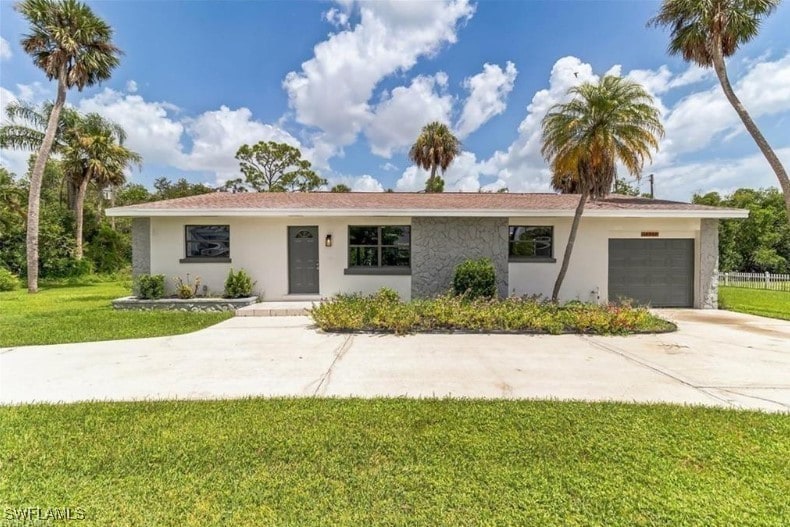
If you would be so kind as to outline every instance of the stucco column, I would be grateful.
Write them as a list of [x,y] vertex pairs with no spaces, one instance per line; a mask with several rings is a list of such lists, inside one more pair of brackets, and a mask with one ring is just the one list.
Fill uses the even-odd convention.
[[132,253],[132,276],[136,277],[142,274],[150,274],[150,256],[151,248],[150,225],[150,218],[133,218],[131,231]]
[[494,264],[498,293],[502,297],[508,296],[508,218],[481,217],[477,218],[441,217],[412,217],[411,244],[412,298],[436,296],[450,290],[456,266],[468,259],[490,258]]
[[701,219],[700,232],[700,252],[698,281],[699,285],[697,297],[695,303],[695,307],[705,309],[718,309],[718,268],[719,258],[718,225],[718,219]]

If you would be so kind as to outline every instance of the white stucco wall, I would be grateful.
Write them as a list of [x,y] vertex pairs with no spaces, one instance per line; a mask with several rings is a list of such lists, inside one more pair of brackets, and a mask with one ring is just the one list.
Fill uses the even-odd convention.
[[[660,238],[695,238],[695,266],[699,267],[699,240],[700,220],[684,218],[653,219],[633,218],[586,218],[582,217],[568,270],[560,292],[560,301],[574,300],[606,302],[608,289],[608,239],[613,238],[641,238],[642,231],[657,231]],[[538,218],[520,217],[510,219],[510,225],[554,225],[554,253],[555,263],[531,263],[509,262],[509,287],[511,295],[540,295],[550,298],[554,283],[560,268],[571,225],[572,218]],[[697,291],[698,273],[695,273],[695,296]]]
[[[187,217],[173,218],[151,217],[151,255],[150,274],[165,274],[169,290],[173,288],[177,276],[200,276],[211,292],[221,293],[229,268],[246,270],[256,282],[255,290],[267,300],[284,300],[301,296],[288,296],[288,273],[287,226],[319,226],[319,296],[326,297],[342,292],[372,292],[384,286],[394,288],[405,300],[411,297],[411,276],[374,276],[344,275],[348,257],[348,225],[410,225],[409,218],[320,218],[298,217],[287,218],[203,217]],[[204,225],[209,224],[230,225],[231,263],[179,263],[185,254],[184,225]],[[325,247],[324,241],[327,234],[332,234],[332,247]]]
[[[287,226],[319,226],[319,297],[328,297],[341,292],[372,292],[383,286],[394,288],[405,300],[411,296],[411,276],[345,275],[348,256],[348,225],[411,225],[410,218],[361,217],[357,218],[322,218],[300,217],[266,218],[232,217],[221,218],[201,217],[168,218],[155,216],[150,223],[151,237],[150,273],[164,274],[171,291],[177,276],[199,276],[212,292],[221,293],[229,268],[246,269],[257,283],[255,290],[267,300],[285,300],[301,297],[288,294]],[[699,270],[700,219],[583,218],[568,271],[561,292],[561,300],[607,301],[608,281],[608,238],[641,238],[641,231],[657,231],[660,238],[695,238],[695,261]],[[554,263],[509,262],[508,266],[509,280],[508,290],[511,295],[541,295],[549,297],[560,266],[571,223],[571,218],[544,218],[514,217],[509,219],[509,225],[554,225]],[[230,224],[232,263],[179,263],[184,256],[184,226],[192,224]],[[699,275],[695,273],[695,305],[699,303]],[[327,249],[324,244],[326,234],[332,234],[333,246]]]

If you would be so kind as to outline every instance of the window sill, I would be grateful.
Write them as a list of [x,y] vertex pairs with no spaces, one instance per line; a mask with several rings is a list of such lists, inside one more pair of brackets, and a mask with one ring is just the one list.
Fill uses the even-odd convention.
[[231,258],[227,257],[187,257],[179,260],[179,263],[230,263],[232,262]]
[[343,270],[345,275],[411,275],[411,267],[352,267]]
[[511,263],[556,263],[557,260],[555,258],[547,257],[510,257],[508,261]]

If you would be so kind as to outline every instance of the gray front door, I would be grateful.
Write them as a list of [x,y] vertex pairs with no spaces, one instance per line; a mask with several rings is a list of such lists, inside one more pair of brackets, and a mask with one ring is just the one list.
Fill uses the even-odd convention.
[[318,226],[288,226],[289,292],[293,294],[319,294]]
[[608,296],[610,301],[615,301],[622,297],[631,299],[640,304],[649,304],[654,307],[693,307],[694,263],[694,239],[609,239],[609,279]]

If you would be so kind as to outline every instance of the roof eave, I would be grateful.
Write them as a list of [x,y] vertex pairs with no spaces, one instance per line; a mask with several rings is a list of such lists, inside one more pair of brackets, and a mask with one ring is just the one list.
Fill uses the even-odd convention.
[[[573,209],[453,209],[283,209],[261,208],[181,208],[177,209],[118,207],[106,209],[105,214],[112,217],[372,217],[486,217],[571,217],[575,214]],[[680,209],[586,209],[583,215],[587,217],[614,218],[702,218],[723,219],[748,217],[748,210],[740,209],[684,210]]]

